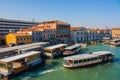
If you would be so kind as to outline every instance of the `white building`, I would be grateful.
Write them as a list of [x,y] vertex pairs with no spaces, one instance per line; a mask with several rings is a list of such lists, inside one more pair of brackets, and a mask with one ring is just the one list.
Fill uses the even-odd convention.
[[107,37],[111,38],[111,30],[106,28],[107,29],[90,28],[80,27],[71,27],[71,41],[78,42],[84,42],[97,41],[102,41],[103,37]]

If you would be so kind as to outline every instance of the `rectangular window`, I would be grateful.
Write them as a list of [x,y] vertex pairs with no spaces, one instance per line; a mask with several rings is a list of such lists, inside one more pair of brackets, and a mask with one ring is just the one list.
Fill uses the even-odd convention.
[[78,63],[77,59],[75,62],[74,60],[74,64],[78,64]]
[[88,60],[84,59],[83,62],[86,62]]
[[88,63],[90,60],[91,59],[87,59]]
[[82,63],[82,60],[79,60],[79,63]]

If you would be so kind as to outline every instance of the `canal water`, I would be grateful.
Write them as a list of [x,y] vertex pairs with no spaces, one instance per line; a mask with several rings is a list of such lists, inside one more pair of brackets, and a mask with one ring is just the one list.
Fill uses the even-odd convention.
[[82,68],[67,69],[62,66],[62,62],[63,58],[56,59],[52,60],[46,60],[46,64],[45,65],[41,67],[37,67],[27,72],[22,73],[21,75],[14,78],[13,80],[120,80],[120,47],[114,47],[109,45],[103,44],[102,43],[98,45],[90,45],[85,49],[84,49],[76,54],[77,56],[77,54],[81,54],[89,52],[104,50],[112,51],[115,55],[115,58],[113,62],[103,63],[105,64],[100,64],[88,67]]

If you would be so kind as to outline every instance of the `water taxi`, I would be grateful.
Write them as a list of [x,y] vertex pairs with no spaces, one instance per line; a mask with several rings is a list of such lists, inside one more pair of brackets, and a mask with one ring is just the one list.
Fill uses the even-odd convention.
[[74,54],[79,51],[81,50],[81,44],[74,44],[74,45],[66,47],[64,50],[63,55],[69,55]]
[[47,47],[44,48],[44,53],[47,57],[52,58],[53,58],[63,53],[64,49],[67,45],[68,44],[59,44],[55,45]]
[[116,46],[120,46],[120,39],[114,39],[110,41],[110,44]]
[[84,54],[76,55],[75,56],[65,57],[63,60],[63,66],[67,68],[81,67],[84,66],[95,64],[108,61],[112,60],[114,58],[114,54],[112,52],[108,51],[100,51],[96,52]]

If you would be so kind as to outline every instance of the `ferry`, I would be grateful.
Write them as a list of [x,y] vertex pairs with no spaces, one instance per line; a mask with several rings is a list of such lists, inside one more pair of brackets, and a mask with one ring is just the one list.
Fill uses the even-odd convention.
[[68,45],[66,44],[58,44],[56,45],[55,45],[47,47],[44,48],[44,54],[49,58],[55,58],[57,56],[62,54],[64,50],[64,48]]
[[114,39],[110,41],[110,44],[116,46],[120,46],[120,39]]
[[70,55],[74,54],[79,51],[81,50],[81,44],[74,44],[74,45],[66,47],[64,50],[63,55]]
[[99,51],[97,52],[89,53],[77,55],[68,57],[65,57],[63,60],[63,66],[67,68],[81,67],[90,65],[99,63],[103,62],[110,61],[114,58],[114,54],[112,52],[108,51]]

